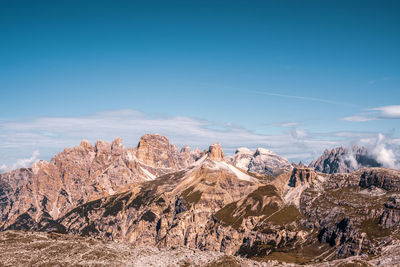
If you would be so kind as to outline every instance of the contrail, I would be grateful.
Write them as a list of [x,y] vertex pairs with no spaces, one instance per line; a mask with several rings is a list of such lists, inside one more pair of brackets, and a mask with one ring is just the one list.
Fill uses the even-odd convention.
[[358,105],[351,104],[349,103],[339,102],[323,99],[311,97],[299,96],[282,94],[266,92],[262,91],[252,91],[255,93],[265,95],[281,97],[288,98],[298,99],[312,101],[331,104],[337,105],[350,106],[356,107]]

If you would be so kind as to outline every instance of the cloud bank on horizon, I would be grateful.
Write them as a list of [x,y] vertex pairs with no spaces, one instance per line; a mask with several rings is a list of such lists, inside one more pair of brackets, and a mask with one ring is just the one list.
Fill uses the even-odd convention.
[[[308,162],[318,157],[324,150],[339,146],[349,147],[356,144],[365,146],[368,150],[383,166],[391,168],[400,168],[400,138],[394,137],[393,133],[339,131],[335,132],[311,132],[302,128],[295,122],[284,123],[280,124],[282,130],[280,134],[271,135],[252,132],[248,129],[227,123],[223,124],[210,121],[186,117],[174,117],[154,116],[134,110],[114,110],[81,117],[39,117],[28,120],[0,121],[0,172],[23,167],[28,167],[40,158],[46,160],[67,147],[76,146],[84,139],[94,142],[100,139],[111,141],[119,135],[126,146],[135,146],[143,134],[150,133],[157,133],[167,136],[171,142],[180,146],[187,145],[204,149],[211,143],[220,142],[227,154],[232,153],[239,147],[245,146],[254,149],[258,147],[265,147],[293,161],[301,160]],[[380,112],[380,117],[395,119],[398,105],[373,109]]]
[[386,119],[400,119],[400,105],[392,105],[390,106],[385,106],[367,109],[365,110],[369,112],[365,112],[361,113],[355,115],[343,118],[341,119],[345,121],[356,122],[363,122],[375,120]]

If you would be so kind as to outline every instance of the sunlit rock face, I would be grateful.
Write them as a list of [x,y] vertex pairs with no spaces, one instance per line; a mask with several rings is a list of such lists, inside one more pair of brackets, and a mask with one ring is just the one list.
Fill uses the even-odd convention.
[[224,160],[224,154],[221,147],[219,143],[214,143],[216,144],[210,145],[208,153],[209,153],[209,158],[212,160],[216,161],[220,161]]
[[121,138],[117,138],[111,143],[100,140],[93,145],[87,141],[82,141],[79,146],[66,149],[52,158],[50,162],[40,161],[27,168],[17,170],[0,175],[0,197],[2,201],[0,208],[0,229],[5,229],[16,226],[28,228],[41,221],[55,220],[73,207],[103,196],[112,195],[122,190],[164,174],[177,171],[191,165],[200,155],[199,150],[191,151],[187,146],[179,152],[176,146],[169,143],[168,139],[164,136],[148,134],[142,137],[137,147],[128,149],[123,146]]
[[289,186],[294,187],[301,185],[308,184],[312,184],[316,178],[317,177],[317,173],[312,169],[305,167],[301,167],[299,168],[294,168],[292,172],[292,174],[289,181]]

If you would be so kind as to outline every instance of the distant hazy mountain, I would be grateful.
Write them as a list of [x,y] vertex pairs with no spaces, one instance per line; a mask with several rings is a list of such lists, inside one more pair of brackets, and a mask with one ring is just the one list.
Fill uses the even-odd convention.
[[235,154],[227,158],[235,166],[244,170],[255,173],[264,174],[275,176],[280,174],[291,170],[292,166],[288,160],[267,149],[261,148],[257,148],[254,152],[249,149],[244,147],[236,150]]
[[374,158],[369,155],[365,147],[354,146],[352,150],[349,150],[343,147],[338,147],[331,150],[325,150],[323,154],[315,161],[311,162],[309,167],[313,168],[317,171],[330,174],[335,173],[348,173],[361,168],[366,167],[381,167],[381,164],[377,162]]

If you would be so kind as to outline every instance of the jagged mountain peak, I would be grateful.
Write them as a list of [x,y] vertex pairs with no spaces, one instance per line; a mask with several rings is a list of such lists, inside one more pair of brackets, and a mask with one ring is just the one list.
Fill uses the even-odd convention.
[[367,149],[361,146],[356,145],[349,149],[342,146],[334,148],[331,150],[326,149],[324,152],[317,160],[310,163],[309,167],[313,168],[317,171],[330,174],[335,173],[348,173],[355,170],[365,167],[379,167],[382,165],[376,161],[373,157],[369,155]]
[[80,143],[80,147],[87,148],[85,149],[93,150],[94,147],[93,146],[88,140],[82,140]]
[[170,144],[168,138],[162,135],[155,133],[157,134],[146,134],[140,137],[140,140],[137,147],[145,146],[149,146],[164,147],[168,147]]
[[112,146],[121,146],[122,144],[122,139],[119,137],[118,137],[112,141]]
[[298,163],[294,162],[291,163],[294,168],[298,168],[307,167],[307,165],[305,164],[300,160]]
[[183,146],[180,151],[180,153],[190,153],[191,151],[191,150],[190,146]]
[[211,160],[218,161],[223,161],[224,159],[224,154],[220,144],[219,143],[215,143],[209,146],[208,155]]
[[5,229],[20,218],[30,217],[33,221],[39,220],[43,214],[48,214],[53,220],[64,214],[72,207],[99,197],[107,195],[112,195],[127,188],[131,185],[153,179],[164,174],[178,171],[187,167],[194,163],[199,156],[198,151],[192,152],[186,149],[181,154],[175,146],[170,144],[167,138],[159,135],[146,135],[141,138],[140,146],[128,149],[122,144],[122,140],[118,137],[110,143],[99,139],[94,146],[87,140],[81,141],[79,146],[67,148],[51,158],[50,162],[42,161],[33,164],[31,168],[21,169],[0,175],[0,182],[6,183],[5,187],[12,191],[19,192],[18,194],[7,194],[0,212],[0,229]]

